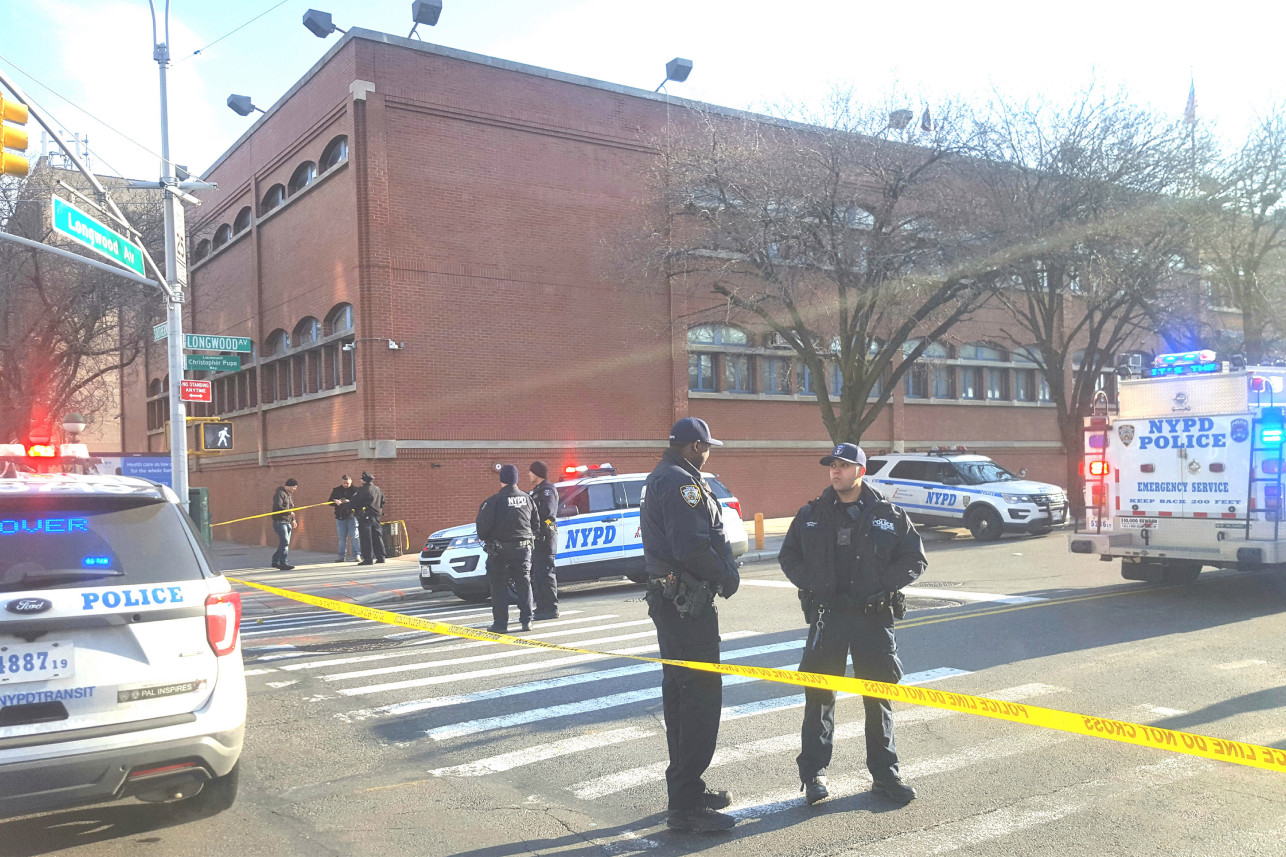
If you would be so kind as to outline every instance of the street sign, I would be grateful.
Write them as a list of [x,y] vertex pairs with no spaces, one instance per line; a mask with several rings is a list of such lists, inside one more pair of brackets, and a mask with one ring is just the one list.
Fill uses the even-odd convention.
[[247,337],[195,334],[185,334],[185,348],[189,350],[216,351],[228,351],[240,353],[253,353],[253,342],[251,338]]
[[53,195],[52,220],[53,230],[139,274],[144,275],[143,255],[140,248],[118,233],[99,223],[87,214],[64,200]]
[[153,326],[153,330],[154,342],[165,340],[168,338],[168,322],[162,322]]
[[205,422],[200,425],[200,451],[230,451],[234,449],[233,434],[233,424],[229,422]]
[[212,383],[207,380],[194,380],[182,379],[180,383],[180,400],[187,402],[201,402],[208,403],[212,401]]
[[184,369],[190,371],[212,371],[216,372],[233,371],[239,371],[242,367],[240,357],[232,355],[210,355],[202,354],[198,355],[186,354],[184,358]]

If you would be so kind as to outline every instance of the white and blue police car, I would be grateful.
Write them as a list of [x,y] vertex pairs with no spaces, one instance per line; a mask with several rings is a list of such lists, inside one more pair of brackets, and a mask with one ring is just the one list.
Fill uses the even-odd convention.
[[966,526],[977,541],[991,541],[999,538],[1005,531],[1043,535],[1068,522],[1068,500],[1065,490],[1055,485],[1027,480],[1008,471],[988,457],[961,450],[936,450],[924,453],[900,453],[873,455],[868,458],[866,480],[887,499],[903,508],[915,522],[929,525]]
[[248,707],[240,641],[241,600],[213,565],[194,526],[171,488],[131,477],[42,472],[88,456],[82,443],[61,446],[4,444],[0,452],[0,816],[39,812],[74,805],[130,797],[153,802],[182,802],[183,812],[213,813],[230,806],[235,798]]
[[[624,576],[637,583],[645,582],[639,504],[647,473],[618,474],[608,463],[594,469],[583,465],[565,467],[566,480],[555,484],[559,496],[558,531],[558,552],[554,563],[559,584]],[[443,529],[430,535],[420,556],[420,579],[423,589],[449,588],[457,597],[477,603],[489,599],[489,590],[485,575],[486,557],[473,524]],[[714,475],[706,473],[705,478],[721,505],[724,523],[735,557],[745,553],[748,542],[738,499]]]

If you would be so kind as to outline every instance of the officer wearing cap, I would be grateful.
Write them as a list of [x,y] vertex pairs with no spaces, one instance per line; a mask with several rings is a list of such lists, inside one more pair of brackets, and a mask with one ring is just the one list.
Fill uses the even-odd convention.
[[[671,430],[669,448],[646,480],[641,499],[641,533],[648,584],[647,601],[663,658],[718,663],[720,658],[717,614],[712,601],[715,593],[729,598],[740,586],[736,563],[724,530],[720,504],[700,472],[712,447],[721,445],[701,418],[680,419]],[[666,776],[668,795],[668,826],[674,830],[710,832],[732,828],[737,819],[717,811],[732,802],[727,791],[707,789],[702,776],[714,756],[722,705],[722,680],[720,674],[664,665],[662,687],[669,760]]]
[[539,525],[535,533],[532,562],[532,584],[535,603],[534,620],[550,620],[558,618],[558,594],[555,561],[557,550],[557,531],[556,518],[559,502],[557,491],[553,484],[548,481],[548,467],[544,461],[533,461],[529,468],[530,478],[534,484],[530,492]]
[[[844,676],[851,651],[855,678],[897,683],[903,674],[894,639],[894,612],[901,612],[901,589],[919,577],[928,564],[920,537],[904,512],[863,482],[867,456],[856,444],[840,443],[820,463],[829,469],[830,486],[796,513],[778,556],[783,573],[796,585],[810,630],[799,671]],[[826,774],[833,750],[835,692],[807,687],[801,752],[796,761],[809,805],[829,797]],[[864,696],[866,756],[874,791],[901,804],[909,803],[917,793],[900,779],[889,700]]]
[[533,612],[531,569],[533,541],[537,526],[536,508],[531,496],[517,487],[518,471],[514,465],[506,464],[500,468],[499,477],[504,487],[481,504],[475,523],[477,538],[483,542],[487,554],[486,573],[491,595],[493,621],[488,630],[499,633],[507,633],[509,584],[514,584],[522,631],[529,631]]
[[369,565],[377,563],[385,563],[386,557],[380,520],[385,503],[385,497],[380,487],[374,484],[374,476],[368,472],[362,472],[361,477],[362,485],[355,491],[350,502],[358,521],[358,540],[362,559],[358,565]]

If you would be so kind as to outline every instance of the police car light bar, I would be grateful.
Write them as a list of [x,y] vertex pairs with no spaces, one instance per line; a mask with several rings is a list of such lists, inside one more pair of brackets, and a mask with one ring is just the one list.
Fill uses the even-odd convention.
[[0,444],[0,458],[13,459],[42,458],[89,459],[88,445],[81,443],[55,445],[51,444],[29,444],[12,443],[8,444]]
[[1217,358],[1216,351],[1206,349],[1195,351],[1158,355],[1154,360],[1153,367],[1184,366],[1213,363]]
[[570,478],[575,478],[599,475],[613,475],[618,471],[609,463],[605,462],[597,467],[590,467],[587,465],[569,465],[564,468],[564,475]]

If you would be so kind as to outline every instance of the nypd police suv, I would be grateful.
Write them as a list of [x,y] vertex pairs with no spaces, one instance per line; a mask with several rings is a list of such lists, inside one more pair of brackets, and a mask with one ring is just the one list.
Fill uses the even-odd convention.
[[1068,521],[1068,500],[1065,492],[1058,486],[1024,479],[1009,472],[988,457],[953,450],[911,454],[887,454],[870,457],[866,477],[887,499],[904,508],[914,521],[931,525],[966,526],[976,540],[989,541],[999,538],[1003,532],[1019,532],[1043,535]]
[[[609,464],[597,468],[567,467],[564,475],[572,477],[555,485],[559,496],[558,549],[555,564],[559,584],[623,576],[637,582],[645,582],[639,513],[640,497],[647,473],[617,474]],[[465,525],[433,532],[420,555],[420,581],[425,590],[445,585],[457,596],[468,601],[485,601],[489,595],[485,574],[485,556],[473,525]],[[704,474],[723,509],[724,522],[735,557],[746,552],[748,542],[737,498],[712,474]]]
[[[187,809],[208,812],[226,808],[235,799],[247,708],[246,688],[239,639],[241,598],[213,567],[193,526],[170,488],[129,477],[34,472],[22,445],[0,445],[7,476],[0,476],[0,756],[0,816],[43,811],[65,806],[128,797],[151,801],[182,801]],[[64,445],[65,460],[78,446]]]

